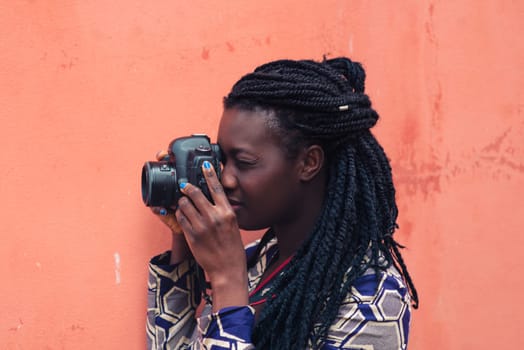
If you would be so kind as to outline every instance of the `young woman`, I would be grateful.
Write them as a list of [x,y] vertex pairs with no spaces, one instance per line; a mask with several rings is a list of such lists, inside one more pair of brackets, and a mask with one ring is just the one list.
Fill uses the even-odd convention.
[[[281,60],[262,65],[239,80],[225,99],[218,134],[223,160],[222,176],[219,180],[209,162],[203,168],[214,204],[207,200],[198,187],[181,183],[182,196],[175,211],[153,209],[171,229],[173,238],[172,251],[151,259],[150,268],[148,322],[147,331],[149,349],[406,349],[412,304],[417,307],[418,297],[393,236],[398,215],[390,166],[384,151],[370,131],[379,117],[364,92],[365,73],[361,65],[346,58],[337,58],[320,62]],[[196,311],[203,291],[197,279],[197,264],[205,270],[210,286],[212,300],[208,300],[201,313]],[[268,228],[263,239],[244,249],[239,230],[255,230]]]

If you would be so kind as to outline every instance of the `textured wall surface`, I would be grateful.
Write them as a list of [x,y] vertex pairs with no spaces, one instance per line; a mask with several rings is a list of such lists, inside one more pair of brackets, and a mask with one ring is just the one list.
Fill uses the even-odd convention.
[[392,161],[400,211],[398,240],[408,247],[403,252],[421,297],[420,309],[414,312],[410,349],[472,349],[513,348],[519,343],[524,311],[521,249],[524,244],[524,80],[523,1],[462,1],[267,0],[262,3],[236,0],[211,1],[130,1],[30,0],[0,2],[0,235],[0,311],[0,349],[143,349],[147,263],[150,256],[169,248],[168,233],[140,202],[139,168],[174,137],[202,131],[215,137],[223,97],[235,80],[261,63],[278,58],[318,58],[347,55],[363,63],[368,72],[367,91],[381,116],[375,132]]

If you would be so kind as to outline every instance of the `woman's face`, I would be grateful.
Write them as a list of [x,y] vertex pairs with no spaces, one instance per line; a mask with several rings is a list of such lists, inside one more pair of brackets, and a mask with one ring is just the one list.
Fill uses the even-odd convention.
[[236,214],[239,228],[249,230],[255,230],[285,223],[297,217],[300,200],[299,161],[287,158],[281,144],[268,126],[268,121],[275,118],[271,112],[257,111],[249,111],[232,108],[224,111],[220,124],[218,134],[218,142],[222,150],[223,164],[221,183],[232,207]]

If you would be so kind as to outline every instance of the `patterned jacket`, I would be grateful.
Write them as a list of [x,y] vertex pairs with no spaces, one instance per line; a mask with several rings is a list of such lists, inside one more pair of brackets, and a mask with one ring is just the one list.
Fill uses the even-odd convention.
[[[196,262],[192,260],[169,266],[170,252],[152,258],[149,267],[147,325],[147,341],[148,349],[156,350],[201,349],[217,350],[222,349],[255,349],[250,340],[255,321],[254,310],[251,306],[231,307],[212,313],[212,306],[207,304],[202,308],[198,306],[199,295],[194,295],[195,285]],[[338,315],[331,326],[323,349],[346,349],[381,350],[406,349],[411,315],[409,294],[401,276],[394,267],[389,267],[378,279],[373,271],[369,271],[355,281],[354,285],[339,309]],[[269,253],[276,248],[276,241],[272,241],[262,252],[256,265],[248,271],[249,291],[253,290],[258,284],[267,265]],[[256,243],[246,248],[247,255],[255,248]]]

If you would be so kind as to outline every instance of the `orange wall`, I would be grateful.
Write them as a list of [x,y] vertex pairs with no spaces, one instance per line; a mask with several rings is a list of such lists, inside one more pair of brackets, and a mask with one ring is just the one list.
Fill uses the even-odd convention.
[[463,1],[266,0],[262,3],[237,0],[209,1],[42,1],[1,1],[0,6],[0,184],[1,282],[0,293],[0,349],[143,349],[147,258],[169,247],[167,233],[140,201],[139,176],[140,166],[174,137],[202,131],[215,136],[223,96],[240,75],[266,61],[279,58],[316,58],[348,55],[363,62],[368,72],[367,90],[382,118],[375,131],[392,159],[401,213],[398,239],[408,247],[404,254],[420,293],[421,307],[414,315],[410,349],[503,349],[519,343],[524,311],[521,299],[524,203],[524,80],[523,1]]

